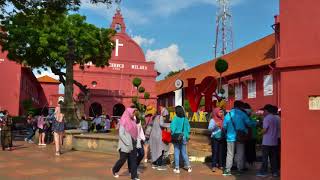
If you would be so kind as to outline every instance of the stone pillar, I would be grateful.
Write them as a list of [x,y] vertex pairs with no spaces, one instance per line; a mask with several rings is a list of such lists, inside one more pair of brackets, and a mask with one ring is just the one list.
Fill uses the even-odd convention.
[[175,106],[179,106],[177,105],[183,106],[183,94],[182,87],[181,89],[177,89],[175,92],[174,90],[175,94]]

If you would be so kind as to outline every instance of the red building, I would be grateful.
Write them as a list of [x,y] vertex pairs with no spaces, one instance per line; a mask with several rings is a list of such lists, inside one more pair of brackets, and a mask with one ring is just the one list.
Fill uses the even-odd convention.
[[38,77],[37,79],[41,86],[44,91],[45,97],[46,97],[47,105],[45,106],[50,107],[56,107],[57,105],[58,99],[61,95],[62,98],[64,96],[60,94],[58,94],[59,90],[59,87],[60,81],[57,80],[49,76],[45,75],[46,76]]
[[29,68],[21,66],[21,65],[7,59],[7,54],[5,51],[4,53],[0,52],[0,75],[1,79],[0,94],[0,108],[8,110],[11,115],[16,116],[20,115],[24,113],[24,108],[23,110],[22,102],[26,100],[31,100],[35,108],[41,108],[46,107],[48,103],[43,89],[37,79]]
[[281,179],[288,180],[316,180],[320,179],[317,173],[320,169],[320,155],[319,157],[320,141],[318,140],[320,125],[320,31],[320,13],[319,9],[320,5],[320,1],[308,0],[302,1],[294,0],[280,0],[280,57],[276,64],[280,74],[281,89],[280,98],[282,110],[282,129],[281,133],[282,143],[281,164],[282,162]]
[[[231,108],[232,103],[236,100],[241,100],[247,102],[252,105],[253,109],[258,109],[269,103],[276,105],[279,105],[279,86],[278,73],[274,70],[276,61],[275,56],[275,35],[272,34],[248,45],[221,57],[228,62],[229,68],[223,75],[222,86],[225,91],[224,96],[228,99],[228,104],[227,108]],[[214,70],[215,62],[216,58],[185,71],[183,71],[176,75],[161,81],[157,82],[156,87],[159,99],[158,102],[159,105],[171,106],[175,106],[175,81],[178,79],[182,80],[184,85],[184,99],[186,99],[185,89],[188,85],[187,78],[196,78],[196,84],[200,84],[203,79],[208,76],[219,77],[219,73]]]
[[[136,96],[137,91],[132,84],[132,80],[136,77],[142,78],[142,85],[150,95],[150,99],[145,102],[147,104],[156,104],[156,98],[155,86],[157,73],[154,68],[154,62],[147,62],[143,51],[136,42],[132,40],[130,36],[126,32],[126,27],[121,13],[118,9],[112,21],[111,28],[117,31],[116,35],[114,36],[115,48],[109,61],[110,65],[111,66],[103,68],[98,68],[89,64],[86,66],[85,70],[81,70],[78,66],[74,66],[74,78],[90,89],[90,96],[89,101],[85,103],[84,111],[86,115],[92,116],[103,113],[103,111],[110,115],[118,116],[121,115],[125,108],[132,104],[132,97]],[[80,90],[75,86],[75,97],[78,97]]]

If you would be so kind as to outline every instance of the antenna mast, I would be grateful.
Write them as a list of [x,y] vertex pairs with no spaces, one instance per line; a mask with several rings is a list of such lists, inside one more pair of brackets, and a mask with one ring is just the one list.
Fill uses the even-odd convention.
[[216,0],[219,7],[217,14],[216,21],[216,34],[214,50],[214,55],[215,59],[218,56],[222,56],[233,50],[233,37],[232,18],[230,10],[230,0]]

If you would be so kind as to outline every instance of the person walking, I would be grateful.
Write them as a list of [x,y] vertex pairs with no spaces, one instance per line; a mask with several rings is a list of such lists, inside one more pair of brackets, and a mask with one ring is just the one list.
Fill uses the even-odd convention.
[[277,159],[278,155],[277,154],[278,146],[279,124],[277,117],[273,114],[274,109],[274,105],[266,104],[263,109],[264,113],[263,127],[262,134],[263,132],[262,149],[262,164],[260,170],[257,174],[257,176],[262,177],[266,177],[268,172],[268,159],[270,159],[271,168],[272,170],[272,174],[275,178],[279,176],[277,164],[278,163]]
[[117,178],[119,177],[118,173],[126,161],[130,159],[130,167],[131,179],[135,180],[139,180],[137,172],[137,149],[138,129],[135,118],[134,117],[135,113],[135,109],[133,108],[127,108],[121,117],[119,125],[119,136],[118,149],[120,156],[119,160],[117,161],[111,170],[114,177]]
[[219,108],[215,108],[212,113],[212,119],[210,120],[208,130],[211,131],[211,138],[212,158],[212,171],[215,172],[219,169],[222,171],[225,166],[226,154],[226,142],[223,130],[223,113],[221,109]]
[[38,145],[41,146],[46,146],[45,141],[45,126],[46,124],[45,119],[42,113],[41,115],[37,117],[37,127],[39,131],[38,130],[39,134],[39,141]]
[[[179,158],[181,152],[184,162],[184,167],[187,168],[188,172],[192,172],[192,171],[186,149],[186,146],[188,142],[190,135],[190,125],[188,120],[186,117],[184,108],[181,106],[176,106],[175,108],[175,112],[176,114],[173,119],[170,125],[171,132],[173,145],[174,145],[174,156],[175,166],[174,173],[175,173],[179,174],[180,172],[179,167],[180,169],[180,163]],[[179,140],[181,137],[182,136],[181,142],[180,140]],[[178,141],[174,141],[177,139]]]
[[11,151],[12,149],[13,144],[12,141],[12,118],[10,116],[8,111],[6,110],[4,110],[4,111],[0,113],[1,123],[1,141],[2,151],[7,150]]
[[65,126],[64,123],[64,114],[61,113],[61,107],[62,101],[59,101],[58,105],[55,109],[55,117],[53,123],[53,128],[55,144],[55,148],[56,152],[55,154],[56,156],[60,156],[61,155],[61,151],[63,140],[63,135]]
[[163,157],[165,149],[165,145],[162,140],[162,132],[160,119],[160,115],[155,115],[153,118],[152,129],[150,135],[150,149],[151,153],[152,167],[153,169],[162,170],[166,170],[166,167],[163,166]]
[[155,116],[156,112],[155,108],[151,107],[153,106],[148,106],[146,111],[145,114],[145,120],[144,131],[146,139],[144,143],[144,162],[146,163],[148,162],[148,158],[150,150],[150,136],[152,129],[153,124],[153,120]]
[[223,127],[226,131],[227,151],[226,165],[225,169],[223,173],[224,176],[231,176],[231,170],[233,163],[235,148],[237,151],[236,157],[238,173],[242,174],[245,162],[245,141],[247,140],[248,136],[248,128],[246,127],[251,127],[256,126],[256,122],[252,121],[248,118],[247,114],[242,111],[241,108],[243,108],[244,103],[240,101],[236,101],[235,100],[233,109],[228,113],[225,116],[223,123]]
[[24,140],[29,143],[33,143],[32,139],[35,134],[36,127],[35,126],[34,119],[30,113],[27,118],[27,128],[28,134],[26,138]]

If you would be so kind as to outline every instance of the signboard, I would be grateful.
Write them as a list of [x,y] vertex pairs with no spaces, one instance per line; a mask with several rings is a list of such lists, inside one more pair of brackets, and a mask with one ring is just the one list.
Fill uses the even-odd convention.
[[320,96],[309,96],[309,110],[320,110]]
[[119,70],[124,68],[124,64],[122,64],[110,63],[110,66],[108,66],[114,70]]

